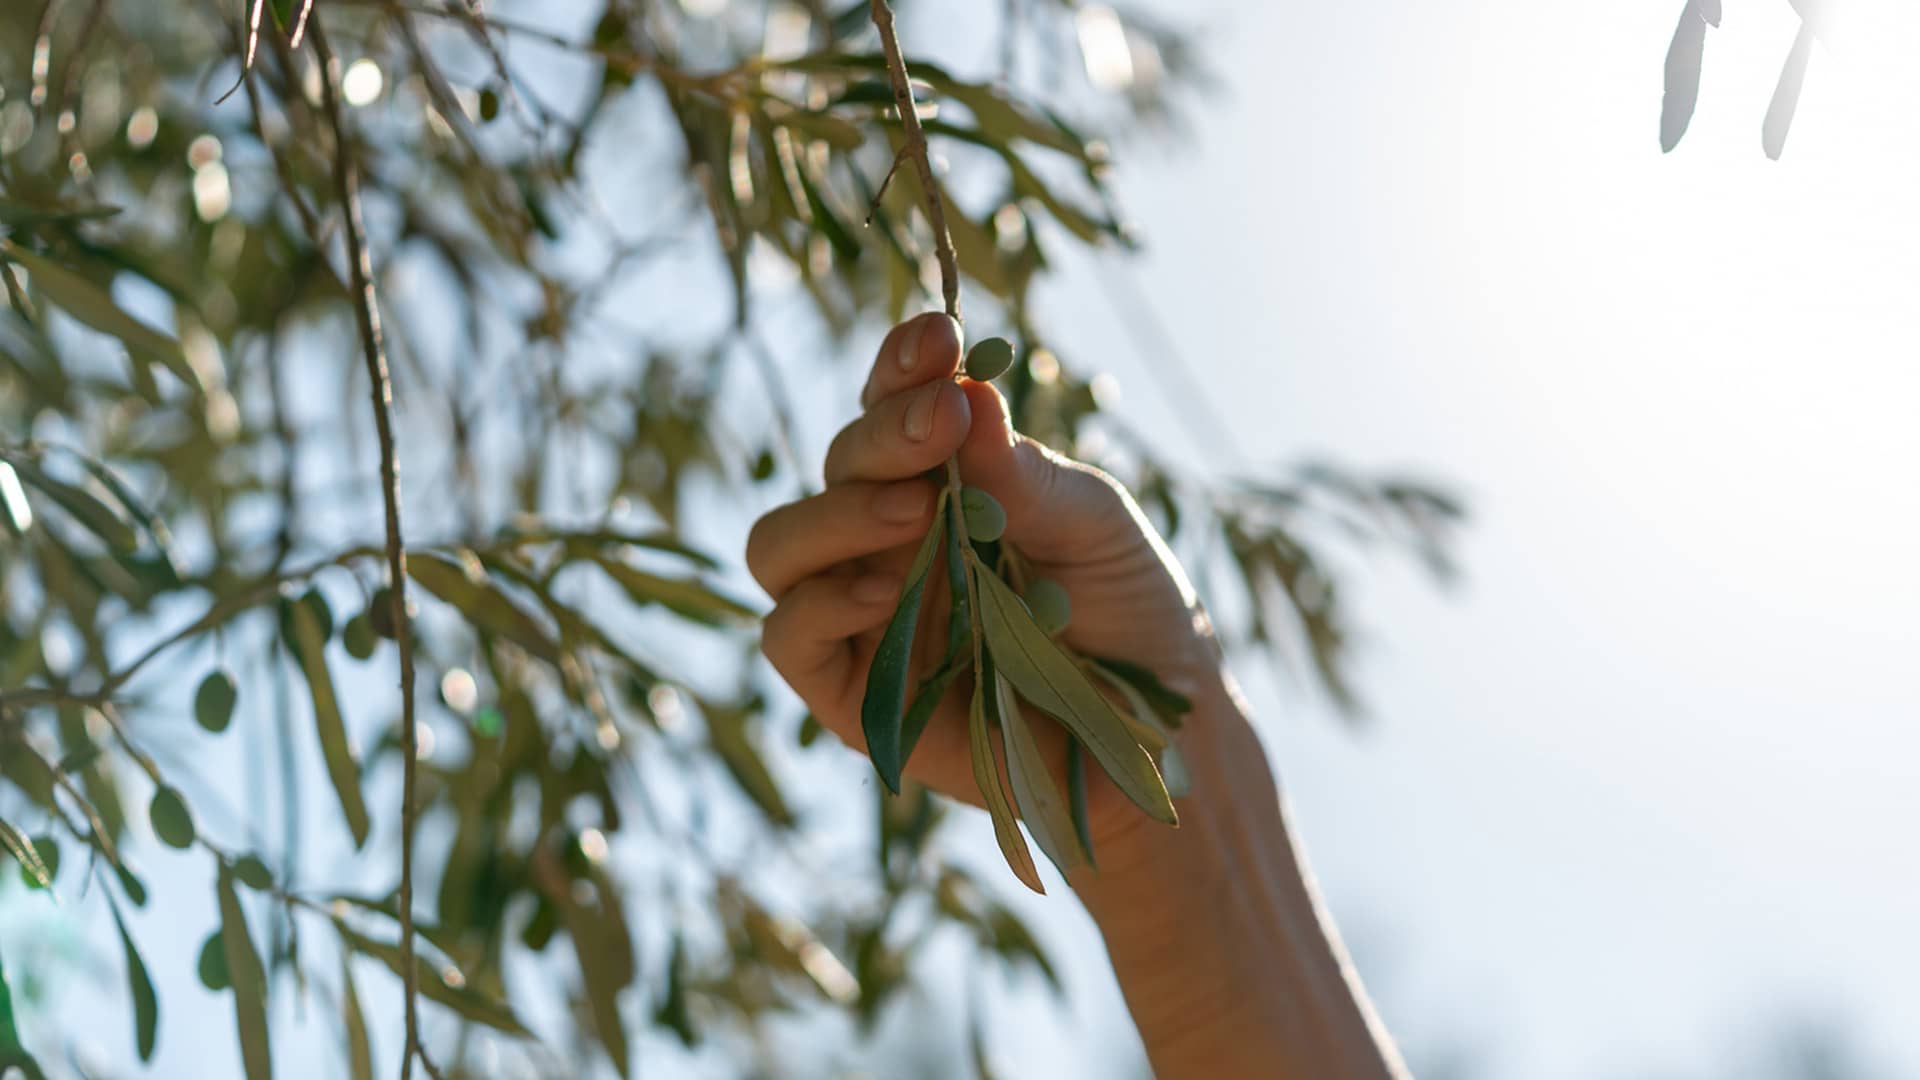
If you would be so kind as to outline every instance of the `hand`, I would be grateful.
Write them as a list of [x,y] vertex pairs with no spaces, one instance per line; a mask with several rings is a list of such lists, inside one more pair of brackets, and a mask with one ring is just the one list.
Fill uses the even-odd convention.
[[[871,658],[903,587],[905,573],[936,511],[943,488],[924,476],[958,452],[963,482],[993,494],[1008,515],[1005,537],[1027,559],[1034,576],[1054,579],[1066,589],[1073,613],[1063,639],[1083,654],[1129,660],[1151,668],[1170,686],[1185,693],[1218,680],[1218,657],[1194,613],[1192,588],[1130,496],[1105,472],[1065,459],[1012,429],[1006,402],[992,385],[954,376],[963,354],[958,326],[942,313],[927,313],[898,324],[884,339],[862,396],[865,411],[837,434],[825,459],[825,492],[775,509],[756,522],[747,544],[747,564],[777,605],[765,621],[762,650],[825,726],[855,748],[863,748],[861,704]],[[967,710],[972,681],[962,678],[935,712],[908,764],[907,776],[947,794],[978,803],[968,746]],[[936,569],[930,576],[912,678],[925,677],[945,651],[946,577]],[[1097,768],[1088,769],[1088,821],[1096,838],[1139,814]],[[1044,755],[1063,763],[1066,740],[1057,723],[1034,725]]]

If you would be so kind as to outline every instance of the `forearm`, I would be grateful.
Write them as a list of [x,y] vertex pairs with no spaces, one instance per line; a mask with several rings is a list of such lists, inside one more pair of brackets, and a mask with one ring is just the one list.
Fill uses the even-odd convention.
[[1193,796],[1180,802],[1181,826],[1173,831],[1147,823],[1099,841],[1100,871],[1076,879],[1075,886],[1104,936],[1116,974],[1159,1080],[1258,1078],[1388,1078],[1405,1074],[1358,984],[1294,845],[1265,756],[1233,693],[1222,683],[1199,696],[1180,743],[1194,777]]

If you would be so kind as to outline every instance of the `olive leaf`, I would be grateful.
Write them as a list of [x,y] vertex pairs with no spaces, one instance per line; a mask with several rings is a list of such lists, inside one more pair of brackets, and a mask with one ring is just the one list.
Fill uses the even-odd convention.
[[28,1080],[45,1080],[45,1075],[31,1054],[26,1050],[15,1024],[16,1011],[3,966],[0,966],[0,1070],[16,1068],[24,1072]]
[[1133,738],[1129,725],[1089,681],[1076,662],[1036,624],[1016,594],[994,574],[976,567],[974,574],[988,646],[997,668],[1026,700],[1063,723],[1088,749],[1127,797],[1156,820],[1176,826],[1177,816],[1163,781],[1149,753]]
[[353,756],[332,679],[323,655],[326,635],[311,604],[296,601],[285,608],[294,639],[291,651],[309,686],[317,732],[329,778],[342,808],[357,848],[364,845],[370,831],[370,822],[360,787],[359,766]]
[[0,819],[0,844],[20,863],[23,874],[40,887],[46,888],[51,886],[52,874],[40,857],[37,846],[23,833],[9,822]]
[[342,997],[341,1008],[346,1037],[349,1072],[353,1080],[372,1080],[373,1076],[371,1043],[363,1011],[351,968],[351,953],[343,950],[341,956]]
[[84,489],[59,481],[48,474],[32,461],[15,456],[9,462],[20,479],[38,489],[80,524],[97,536],[112,549],[121,552],[132,552],[138,548],[138,536],[132,526],[103,501]]
[[1016,815],[1001,784],[1000,770],[993,753],[987,719],[986,693],[972,694],[970,706],[970,757],[975,780],[991,818],[996,839],[1009,866],[1020,880],[1036,893],[1046,893],[1024,839],[1019,830]]
[[117,339],[135,355],[160,362],[190,386],[198,388],[199,382],[180,345],[175,339],[137,320],[120,308],[105,289],[74,272],[5,240],[0,240],[0,256],[27,269],[32,276],[33,286],[81,323]]
[[1097,868],[1087,810],[1086,763],[1086,752],[1078,740],[1068,734],[1067,772],[1068,795],[1073,825],[1082,847],[1087,854],[1089,865]]
[[1763,122],[1763,150],[1770,159],[1777,160],[1782,154],[1800,99],[1815,39],[1814,26],[1812,20],[1803,20],[1781,72]]
[[1159,714],[1139,688],[1097,663],[1091,668],[1117,689],[1126,700],[1131,711],[1131,727],[1142,744],[1154,757],[1170,796],[1180,798],[1191,793],[1191,780],[1184,758]]
[[479,628],[510,640],[533,656],[550,663],[558,662],[560,651],[542,626],[515,603],[489,579],[478,558],[471,552],[462,549],[453,558],[433,553],[418,553],[408,556],[407,574],[428,591],[471,619]]
[[137,1052],[142,1062],[149,1061],[154,1051],[157,1031],[158,1003],[154,985],[139,951],[125,925],[117,904],[108,893],[108,905],[120,937],[125,955],[130,992],[133,1002]]
[[923,680],[902,723],[901,752],[903,762],[910,759],[912,752],[931,717],[954,683],[967,667],[963,652],[970,641],[972,626],[962,542],[963,527],[950,499],[942,496],[943,513],[948,519],[945,549],[950,608],[948,621],[946,650],[940,666],[934,674]]
[[267,982],[265,972],[250,935],[231,871],[223,866],[218,877],[217,890],[221,921],[220,939],[232,990],[243,1061],[248,1080],[270,1080],[273,1073],[265,1001]]
[[[426,997],[454,1011],[465,1018],[513,1036],[530,1037],[530,1033],[508,1005],[471,988],[455,971],[452,976],[433,965],[416,953],[414,958],[419,990]],[[351,949],[380,961],[398,976],[403,976],[405,966],[399,945],[375,940],[357,932],[337,919],[334,925],[343,942]]]
[[1140,692],[1152,706],[1155,712],[1165,726],[1176,729],[1182,726],[1184,714],[1193,711],[1193,702],[1185,696],[1167,687],[1152,669],[1127,661],[1105,657],[1090,657],[1093,663],[1107,672],[1124,680]]
[[903,742],[907,687],[917,626],[929,570],[947,531],[945,515],[936,515],[907,573],[902,595],[877,647],[870,667],[862,708],[862,724],[870,759],[889,790],[898,793],[909,747]]
[[1069,870],[1090,864],[1091,860],[1075,829],[1074,823],[1012,688],[1004,675],[995,673],[994,692],[1010,784],[1015,803],[1033,838],[1064,877]]
[[689,619],[711,626],[735,625],[753,618],[755,614],[751,608],[696,579],[667,577],[641,570],[614,556],[596,557],[596,564],[623,589],[637,605],[659,604]]

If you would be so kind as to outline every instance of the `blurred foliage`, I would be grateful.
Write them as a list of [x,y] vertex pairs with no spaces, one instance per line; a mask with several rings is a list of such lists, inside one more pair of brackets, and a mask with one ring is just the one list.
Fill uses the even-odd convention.
[[[150,903],[141,860],[205,858],[216,886],[202,901],[197,977],[232,996],[238,1044],[256,1074],[271,1053],[268,998],[291,993],[337,1016],[348,1075],[389,1052],[360,996],[397,971],[398,703],[366,385],[351,314],[335,164],[356,167],[394,379],[421,686],[419,979],[447,1075],[479,1075],[479,1042],[543,1076],[630,1070],[643,1033],[751,1058],[775,1015],[841,1013],[865,1031],[901,999],[920,949],[953,933],[1059,986],[1052,959],[1015,913],[931,842],[947,808],[921,789],[878,799],[864,861],[820,863],[820,823],[866,795],[798,797],[789,780],[819,727],[798,721],[752,656],[755,616],[734,557],[751,514],[808,483],[794,455],[789,377],[805,362],[926,304],[934,268],[911,169],[882,184],[899,139],[865,3],[506,2],[484,14],[458,0],[219,3],[183,0],[52,0],[0,8],[0,670],[0,839],[19,871],[8,891],[49,890],[75,911],[112,908],[131,1054],[176,1037],[164,991],[189,975],[149,965],[126,912]],[[1075,374],[1029,302],[1058,249],[1135,243],[1111,192],[1106,137],[1175,130],[1205,76],[1191,42],[1169,26],[1106,6],[982,3],[993,54],[976,72],[913,55],[974,320],[1026,343],[1006,384],[1024,429],[1119,471],[1176,545],[1240,583],[1226,637],[1303,657],[1311,679],[1348,702],[1349,615],[1324,548],[1354,538],[1408,546],[1439,569],[1458,506],[1422,486],[1314,467],[1243,483],[1183,469],[1102,410],[1098,382]],[[0,1066],[62,1061],[70,1036],[0,995]],[[322,110],[316,34],[340,57],[344,140]],[[781,289],[804,300],[776,355],[761,335]],[[707,320],[688,299],[711,264],[731,292]]]
[[[1698,99],[1706,39],[1710,29],[1719,27],[1722,19],[1722,0],[1686,0],[1666,60],[1660,135],[1663,152],[1675,150],[1690,124]],[[1828,0],[1788,0],[1801,22],[1783,65],[1762,123],[1762,149],[1770,159],[1780,159],[1797,110],[1816,39],[1830,14]]]

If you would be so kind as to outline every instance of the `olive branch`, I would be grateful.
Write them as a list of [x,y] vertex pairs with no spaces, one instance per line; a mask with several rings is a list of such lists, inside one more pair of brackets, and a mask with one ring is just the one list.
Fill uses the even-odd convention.
[[[1066,591],[1050,579],[1029,580],[1019,553],[1003,539],[1005,512],[989,493],[963,485],[957,456],[947,459],[940,507],[908,571],[900,600],[875,651],[862,704],[862,723],[870,758],[888,789],[898,794],[902,772],[931,715],[963,672],[971,671],[969,734],[972,771],[1004,856],[1017,877],[1036,892],[1045,892],[1016,821],[1023,818],[1038,845],[1062,873],[1095,865],[1087,817],[1084,755],[1089,754],[1137,808],[1166,825],[1178,825],[1172,796],[1185,793],[1184,770],[1169,736],[1191,704],[1163,686],[1150,670],[1131,664],[1083,657],[1057,639],[1071,617]],[[959,323],[959,269],[888,0],[869,0],[903,134],[889,179],[904,157],[919,177],[940,272],[945,313]],[[907,688],[922,604],[933,564],[943,554],[951,599],[945,655],[908,701]],[[1020,704],[1024,701],[1057,720],[1069,735],[1066,798],[1062,796]],[[967,377],[986,382],[1006,371],[1015,357],[1010,342],[989,337],[969,349],[962,369]],[[1005,785],[992,745],[992,730],[999,731],[1006,766]],[[1123,714],[1096,683],[1107,683],[1129,707]]]

